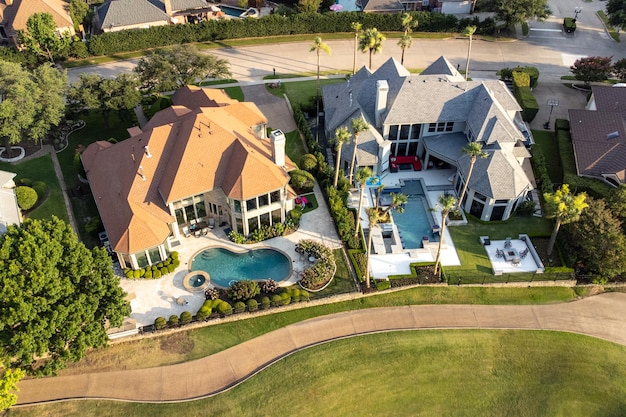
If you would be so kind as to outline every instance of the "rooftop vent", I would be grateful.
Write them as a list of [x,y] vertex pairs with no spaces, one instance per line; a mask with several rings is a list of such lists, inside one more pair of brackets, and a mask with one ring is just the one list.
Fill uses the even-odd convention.
[[608,140],[618,138],[620,135],[618,131],[614,131],[614,132],[609,133],[606,135],[606,139]]
[[152,156],[147,145],[145,147],[144,145],[145,154],[147,158],[151,158]]

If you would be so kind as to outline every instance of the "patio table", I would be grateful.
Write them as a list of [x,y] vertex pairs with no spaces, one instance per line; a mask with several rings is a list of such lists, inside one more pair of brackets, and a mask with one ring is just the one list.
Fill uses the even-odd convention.
[[517,250],[513,248],[506,248],[503,250],[503,254],[505,261],[510,261],[514,263],[519,263],[520,261],[520,257]]

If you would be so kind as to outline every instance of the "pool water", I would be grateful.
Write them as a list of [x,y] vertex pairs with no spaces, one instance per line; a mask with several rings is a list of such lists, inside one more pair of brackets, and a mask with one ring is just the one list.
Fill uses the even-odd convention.
[[233,17],[240,17],[241,14],[247,10],[245,9],[239,8],[222,4],[220,4],[219,7],[226,15]]
[[363,10],[357,5],[357,1],[355,0],[335,0],[335,3],[343,6],[342,10],[339,11],[341,12],[359,11]]
[[438,241],[439,237],[432,232],[433,225],[436,224],[428,204],[425,193],[419,180],[414,180],[410,181],[405,181],[404,185],[399,189],[385,189],[385,191],[381,196],[381,205],[390,202],[391,198],[390,193],[403,193],[409,198],[404,207],[404,212],[402,213],[395,211],[392,214],[394,221],[400,233],[403,246],[406,249],[416,249],[422,247],[422,238],[426,236],[432,241]]
[[285,254],[273,249],[266,248],[250,250],[242,253],[233,252],[225,248],[208,248],[195,255],[191,262],[191,270],[202,270],[210,274],[211,282],[218,287],[227,288],[235,281],[246,280],[265,280],[270,278],[278,282],[286,280],[291,275],[291,261]]

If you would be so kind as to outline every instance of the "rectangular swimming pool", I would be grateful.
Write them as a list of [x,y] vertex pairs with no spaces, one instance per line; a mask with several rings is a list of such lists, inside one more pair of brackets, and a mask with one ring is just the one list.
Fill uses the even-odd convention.
[[404,207],[404,213],[393,212],[392,215],[401,237],[402,244],[404,249],[413,249],[422,248],[422,239],[427,236],[429,241],[439,241],[439,235],[433,233],[433,227],[436,223],[432,214],[424,191],[420,180],[405,181],[400,189],[385,189],[381,195],[380,201],[381,205],[389,204],[391,193],[396,193],[400,192],[408,196],[408,200]]

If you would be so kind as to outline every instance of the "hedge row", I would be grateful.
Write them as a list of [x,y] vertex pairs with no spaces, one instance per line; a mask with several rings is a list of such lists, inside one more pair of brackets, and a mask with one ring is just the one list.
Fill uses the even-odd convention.
[[523,120],[529,123],[534,119],[539,110],[539,106],[530,88],[531,82],[530,75],[526,72],[514,70],[512,74],[513,86],[514,94],[518,102],[522,108],[522,116]]
[[267,295],[260,297],[260,300],[253,298],[246,301],[237,301],[232,305],[228,302],[222,299],[206,300],[196,314],[196,320],[201,321],[208,320],[214,313],[218,313],[222,317],[229,316],[233,314],[242,313],[246,311],[253,312],[261,309],[266,310],[272,307],[278,307],[291,304],[293,302],[310,301],[310,295],[307,291],[296,287],[292,287],[284,291],[279,294]]
[[[352,22],[361,22],[365,28],[375,27],[380,31],[403,31],[400,14],[383,14],[350,12],[321,14],[317,13],[296,14],[287,16],[274,14],[257,19],[243,19],[211,20],[196,24],[183,24],[153,27],[145,29],[108,32],[93,37],[89,43],[89,54],[94,55],[106,55],[186,43],[214,41],[233,39],[302,34],[316,34],[322,30],[326,33],[345,32],[352,32],[351,26]],[[492,34],[496,25],[492,19],[486,19],[482,22],[477,18],[460,20],[453,15],[425,12],[411,12],[413,19],[419,23],[418,29],[423,32],[458,32],[470,25],[476,25],[478,34]]]
[[129,268],[123,269],[124,276],[129,279],[158,279],[172,272],[180,265],[180,261],[178,258],[178,252],[172,252],[167,259],[154,265],[139,269],[134,270]]

